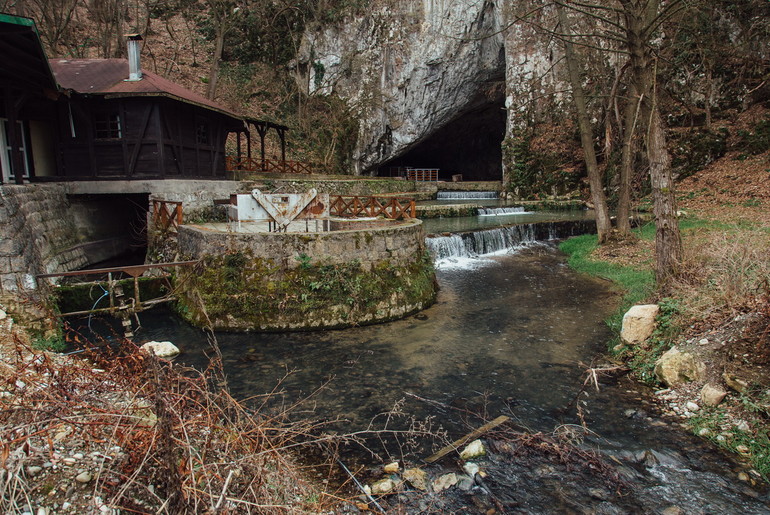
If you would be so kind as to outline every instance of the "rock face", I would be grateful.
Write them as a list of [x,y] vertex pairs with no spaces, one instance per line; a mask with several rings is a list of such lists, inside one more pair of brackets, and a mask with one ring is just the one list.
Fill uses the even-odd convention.
[[625,314],[622,321],[621,338],[623,342],[629,345],[634,345],[642,343],[650,337],[655,328],[656,324],[655,319],[658,314],[660,309],[658,305],[654,304],[648,305],[637,305],[630,308]]
[[169,341],[151,341],[142,345],[141,348],[144,351],[153,353],[157,356],[163,358],[168,358],[176,356],[181,353],[180,352],[179,348]]
[[[533,100],[549,96],[564,88],[552,86],[557,80],[553,68],[559,61],[561,48],[546,38],[541,39],[530,26],[512,23],[526,7],[504,2],[426,0],[419,2],[399,2],[372,0],[365,13],[332,25],[306,31],[297,64],[299,70],[307,70],[303,82],[310,94],[337,94],[353,108],[360,123],[358,140],[353,156],[357,173],[372,171],[379,165],[413,150],[416,145],[428,142],[450,151],[453,146],[481,152],[480,141],[489,140],[488,134],[477,134],[495,125],[496,165],[500,169],[502,138],[529,121],[536,110]],[[527,17],[538,19],[543,12],[548,10],[537,9]],[[493,167],[492,163],[479,162],[482,168]],[[430,151],[431,158],[441,153]],[[465,159],[461,152],[455,159]]]
[[679,351],[676,347],[673,347],[657,360],[654,370],[656,376],[660,381],[668,386],[673,386],[681,383],[695,381],[700,379],[705,371],[705,366],[696,360],[691,354]]

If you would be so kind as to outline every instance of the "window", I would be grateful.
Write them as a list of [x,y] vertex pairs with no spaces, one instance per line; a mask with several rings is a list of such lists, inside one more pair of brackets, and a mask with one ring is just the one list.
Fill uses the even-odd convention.
[[209,136],[208,123],[204,120],[198,120],[196,124],[196,142],[200,145],[209,145]]
[[95,138],[98,139],[118,139],[122,137],[122,130],[120,116],[118,113],[112,112],[105,112],[103,113],[97,113],[94,120]]
[[[11,182],[15,181],[15,175],[11,173],[12,153],[12,145],[10,139],[9,128],[9,120],[0,117],[0,169],[2,173],[3,182]],[[23,178],[29,178],[29,165],[27,157],[26,144],[26,137],[22,121],[17,121],[17,131],[20,133],[21,145],[20,151],[22,156],[23,172]]]

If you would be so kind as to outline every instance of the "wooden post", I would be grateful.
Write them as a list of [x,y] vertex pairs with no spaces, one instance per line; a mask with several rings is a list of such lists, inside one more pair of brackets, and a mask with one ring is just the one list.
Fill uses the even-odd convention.
[[265,138],[267,130],[267,126],[262,124],[255,124],[258,133],[260,138],[260,145],[261,167],[261,171],[266,171],[265,146]]
[[278,132],[278,137],[281,141],[281,160],[285,165],[286,161],[286,129],[276,129]]

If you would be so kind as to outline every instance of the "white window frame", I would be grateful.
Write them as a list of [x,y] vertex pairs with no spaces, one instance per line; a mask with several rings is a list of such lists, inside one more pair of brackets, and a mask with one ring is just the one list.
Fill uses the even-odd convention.
[[[8,138],[9,136],[5,128],[8,122],[8,118],[0,118],[0,168],[2,171],[3,182],[15,182],[15,176],[11,174],[11,155],[12,145]],[[27,148],[25,130],[24,124],[22,120],[17,120],[18,128],[21,135],[21,146],[22,160],[24,168],[23,175],[23,179],[29,179],[29,166],[27,154]]]

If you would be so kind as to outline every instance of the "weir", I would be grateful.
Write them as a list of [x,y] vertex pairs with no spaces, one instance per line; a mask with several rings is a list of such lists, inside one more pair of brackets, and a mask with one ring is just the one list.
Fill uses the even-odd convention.
[[426,245],[437,262],[450,258],[467,258],[490,254],[514,248],[526,243],[566,238],[575,235],[590,233],[595,231],[595,220],[573,220],[571,221],[547,222],[502,226],[497,228],[465,232],[443,236],[431,236],[426,239]]
[[437,200],[456,200],[479,199],[498,199],[499,195],[498,192],[492,191],[437,191]]
[[490,208],[478,207],[478,216],[498,216],[514,214],[528,214],[532,211],[526,211],[524,207],[506,207]]

